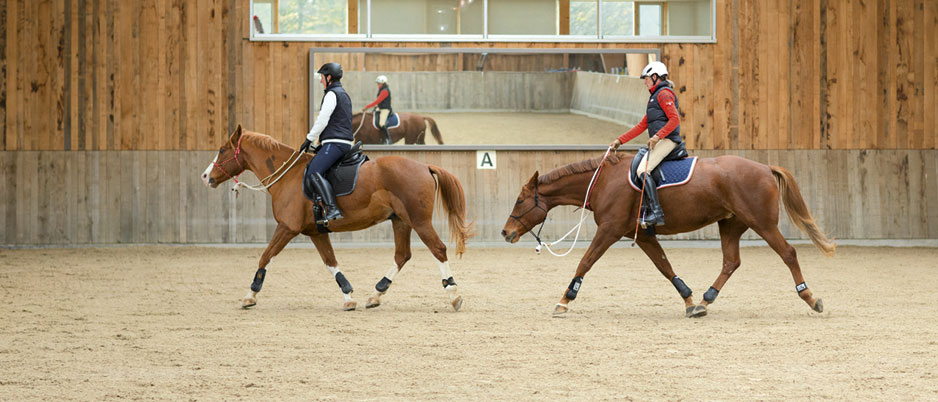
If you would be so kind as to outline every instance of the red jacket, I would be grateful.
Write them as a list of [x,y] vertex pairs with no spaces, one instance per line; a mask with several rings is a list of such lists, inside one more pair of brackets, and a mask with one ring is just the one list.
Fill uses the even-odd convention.
[[[675,106],[675,99],[672,90],[663,90],[659,92],[657,99],[658,103],[665,112],[668,118],[668,123],[660,130],[655,134],[661,139],[666,138],[680,123],[679,115]],[[647,129],[647,119],[643,116],[642,120],[635,126],[619,137],[619,141],[624,144],[637,136]]]

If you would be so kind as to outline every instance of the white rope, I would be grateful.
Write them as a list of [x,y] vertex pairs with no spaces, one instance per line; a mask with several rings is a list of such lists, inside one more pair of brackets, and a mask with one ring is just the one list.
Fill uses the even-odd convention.
[[353,133],[353,138],[360,130],[363,125],[364,122],[366,117],[366,112],[362,112],[362,117],[360,120],[360,124],[358,128]]
[[294,154],[296,157],[290,165],[275,179],[264,185],[263,182],[273,176],[284,167],[289,159],[282,164],[278,169],[265,178],[260,180],[261,184],[254,186],[247,184],[242,181],[236,183],[232,189],[232,191],[237,192],[240,186],[241,187],[256,191],[265,191],[270,187],[281,179],[301,158],[302,154],[295,151],[290,158],[292,159]]
[[[262,183],[278,173],[290,159],[286,161],[275,171],[265,178],[260,180],[261,184],[255,186],[247,184],[242,181],[235,184],[232,189],[236,194],[241,187],[256,191],[267,191],[270,187],[281,179],[301,158],[302,152],[298,156],[296,151],[289,157],[293,159],[293,155],[297,155],[297,156],[286,170],[283,171],[277,178],[265,185]],[[353,134],[353,138],[356,135],[363,125],[365,118],[364,112],[359,126]]]
[[[541,241],[539,243],[536,247],[535,251],[539,254],[543,245],[552,255],[559,257],[563,257],[569,254],[574,248],[578,238],[582,225],[586,218],[586,206],[588,202],[591,189],[597,176],[610,152],[613,148],[609,147],[593,175],[588,186],[583,204],[581,207],[581,217],[578,224],[569,231],[561,238],[549,244]],[[576,234],[572,244],[568,250],[562,254],[558,254],[551,249],[551,247],[561,242],[574,231],[576,229]]]

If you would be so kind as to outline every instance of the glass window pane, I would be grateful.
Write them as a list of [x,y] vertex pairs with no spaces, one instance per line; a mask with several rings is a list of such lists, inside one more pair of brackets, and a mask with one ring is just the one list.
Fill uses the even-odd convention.
[[[482,0],[371,0],[371,10],[372,34],[481,34],[483,26],[482,15],[484,6]],[[366,13],[367,2],[362,2],[361,14]],[[363,25],[362,32],[366,32]],[[367,20],[362,18],[363,23]]]
[[558,35],[557,6],[557,0],[488,0],[488,33],[492,35]]
[[661,19],[661,5],[655,4],[639,4],[639,24],[638,31],[640,36],[658,36],[662,35]]
[[268,3],[254,2],[254,16],[257,20],[252,21],[252,27],[254,28],[254,32],[259,33],[273,33],[272,28],[272,4]]
[[595,0],[571,0],[569,12],[569,35],[580,35],[597,36],[597,16],[598,2]]
[[348,17],[347,0],[281,0],[275,3],[278,8],[279,22],[279,33],[290,34],[346,34],[348,29],[347,19]]
[[604,36],[635,36],[634,17],[634,2],[630,1],[610,0],[602,0],[602,32]]
[[712,19],[711,16],[711,0],[695,0],[694,1],[668,2],[667,18],[668,35],[685,36],[710,36]]

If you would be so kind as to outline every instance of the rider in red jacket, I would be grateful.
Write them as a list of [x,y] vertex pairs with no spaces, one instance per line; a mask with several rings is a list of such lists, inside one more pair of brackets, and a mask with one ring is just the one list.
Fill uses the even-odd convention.
[[387,81],[387,76],[381,75],[376,78],[376,82],[378,87],[378,92],[377,99],[363,108],[363,112],[370,108],[377,106],[376,114],[378,118],[378,124],[379,128],[384,134],[386,138],[385,144],[390,144],[392,143],[389,130],[386,123],[391,114],[393,113],[391,105],[391,96]]
[[648,143],[649,152],[645,154],[637,170],[644,180],[644,192],[650,212],[641,218],[642,226],[655,225],[664,225],[663,213],[658,200],[655,181],[648,172],[652,172],[671,151],[682,142],[680,131],[679,105],[672,89],[673,85],[667,78],[668,74],[665,64],[656,61],[649,64],[643,69],[642,76],[651,95],[646,108],[646,114],[638,124],[612,142],[609,146],[615,149],[624,143],[634,138],[647,129],[650,136]]

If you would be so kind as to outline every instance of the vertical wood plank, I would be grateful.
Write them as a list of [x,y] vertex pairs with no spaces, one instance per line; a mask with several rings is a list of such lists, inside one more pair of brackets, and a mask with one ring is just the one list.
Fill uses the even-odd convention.
[[0,184],[5,191],[0,191],[0,225],[3,229],[0,233],[0,241],[4,244],[12,244],[16,243],[16,234],[21,230],[17,223],[17,216],[19,211],[17,177],[21,175],[18,172],[18,152],[0,152]]
[[5,2],[7,15],[3,25],[5,43],[10,44],[4,48],[4,56],[7,60],[5,74],[3,78],[5,90],[3,92],[5,111],[4,130],[4,150],[19,150],[22,143],[21,132],[18,128],[22,120],[20,116],[22,102],[20,101],[23,87],[18,79],[20,62],[19,47],[12,44],[19,43],[18,32],[22,27],[22,21],[19,16],[21,11],[18,2]]
[[8,78],[7,67],[7,45],[8,27],[11,23],[12,18],[9,18],[7,14],[8,7],[6,2],[0,2],[0,22],[3,26],[0,30],[0,152],[7,150],[7,82]]
[[924,117],[924,136],[922,149],[935,149],[938,138],[938,104],[938,2],[926,1],[924,5],[923,38],[924,44],[923,55],[924,59],[922,69],[924,73],[923,81],[924,89],[923,101],[924,109],[921,113]]

